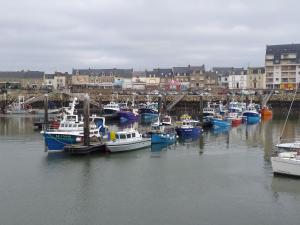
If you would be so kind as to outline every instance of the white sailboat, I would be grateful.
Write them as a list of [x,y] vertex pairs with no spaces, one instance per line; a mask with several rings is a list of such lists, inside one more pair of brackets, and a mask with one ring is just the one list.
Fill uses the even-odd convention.
[[[271,157],[271,161],[273,173],[276,174],[283,174],[287,175],[300,176],[300,151],[299,149],[300,145],[300,141],[295,141],[297,142],[282,142],[276,145],[275,146],[280,149],[282,149],[289,152],[283,152],[279,153],[275,156]],[[280,140],[281,140],[288,118],[290,114],[293,103],[297,92],[296,88],[295,93],[288,112],[287,117],[284,124],[283,129],[281,133]]]
[[284,152],[280,153],[276,156],[275,157],[271,157],[271,161],[272,165],[273,173],[278,174],[283,174],[287,175],[300,176],[300,151],[296,151],[298,152]]

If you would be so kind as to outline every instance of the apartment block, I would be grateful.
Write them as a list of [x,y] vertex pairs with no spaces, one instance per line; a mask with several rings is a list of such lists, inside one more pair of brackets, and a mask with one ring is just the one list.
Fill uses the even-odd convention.
[[266,74],[266,87],[270,89],[295,89],[296,85],[300,80],[300,44],[286,44],[284,45],[268,45],[266,48],[265,64]]

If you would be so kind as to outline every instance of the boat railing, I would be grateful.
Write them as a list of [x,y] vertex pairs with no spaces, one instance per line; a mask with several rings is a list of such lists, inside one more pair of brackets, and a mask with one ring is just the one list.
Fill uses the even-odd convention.
[[283,138],[281,139],[280,139],[278,144],[287,143],[299,143],[300,145],[300,138]]

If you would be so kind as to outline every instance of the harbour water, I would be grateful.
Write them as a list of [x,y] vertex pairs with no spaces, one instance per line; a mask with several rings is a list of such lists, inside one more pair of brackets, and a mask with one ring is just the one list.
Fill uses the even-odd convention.
[[[15,117],[0,117],[0,224],[9,225],[21,224],[40,225],[68,225],[97,224],[114,225],[119,224],[142,225],[183,225],[242,225],[266,224],[279,225],[294,225],[300,222],[300,179],[273,176],[270,160],[273,145],[277,143],[284,123],[284,118],[270,120],[254,125],[242,125],[230,130],[206,131],[199,140],[188,140],[169,147],[162,150],[158,147],[116,154],[95,154],[82,157],[72,157],[61,154],[48,155],[44,150],[42,136],[31,127],[33,118]],[[285,132],[285,137],[299,137],[299,120],[288,121]]]

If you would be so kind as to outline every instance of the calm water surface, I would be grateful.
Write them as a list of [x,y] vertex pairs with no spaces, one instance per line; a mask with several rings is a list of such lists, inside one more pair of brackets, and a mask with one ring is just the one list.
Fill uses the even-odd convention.
[[[167,225],[194,225],[198,224],[209,225],[253,225],[257,224],[286,225],[295,225],[300,223],[300,180],[282,177],[273,177],[269,159],[272,147],[278,140],[284,121],[280,120],[265,121],[256,125],[243,125],[232,129],[228,132],[224,131],[206,132],[201,139],[194,141],[182,142],[161,151],[157,148],[136,151],[118,154],[100,154],[81,157],[70,157],[63,154],[48,155],[44,151],[43,142],[40,133],[32,129],[32,118],[12,117],[0,117],[0,224],[61,225],[103,224],[110,225],[122,224],[139,225],[143,224],[148,225],[158,224]],[[288,121],[285,137],[299,137],[299,120]]]

